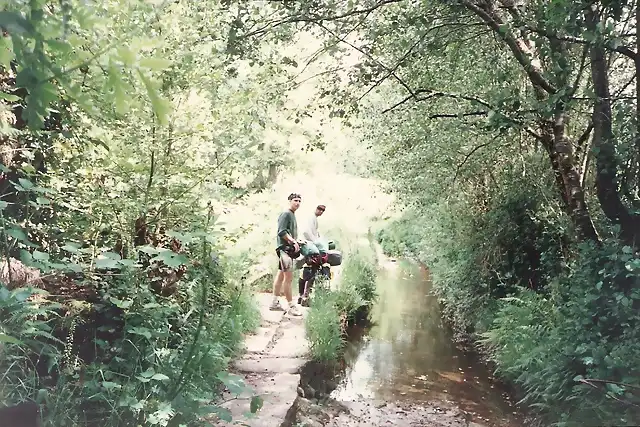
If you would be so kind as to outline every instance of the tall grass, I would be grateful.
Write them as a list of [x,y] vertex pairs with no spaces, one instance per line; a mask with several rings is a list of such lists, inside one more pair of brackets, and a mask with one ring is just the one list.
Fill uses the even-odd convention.
[[327,362],[335,360],[337,354],[339,354],[344,344],[340,318],[340,312],[336,303],[336,295],[329,290],[322,287],[318,287],[314,292],[313,304],[309,313],[305,321],[305,325],[307,338],[310,343],[311,356],[315,361]]

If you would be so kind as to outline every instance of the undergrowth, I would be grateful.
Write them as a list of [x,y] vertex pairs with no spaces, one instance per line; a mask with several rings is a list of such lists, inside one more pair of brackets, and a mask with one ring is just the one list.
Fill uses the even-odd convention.
[[202,416],[216,414],[221,419],[230,419],[230,412],[214,405],[224,387],[238,393],[244,384],[226,372],[229,361],[236,355],[244,333],[256,328],[259,322],[259,313],[248,292],[229,283],[224,268],[208,256],[198,266],[190,268],[177,285],[175,294],[166,297],[154,292],[145,272],[134,269],[124,269],[118,274],[102,278],[100,283],[85,281],[84,285],[98,287],[92,303],[58,303],[46,291],[30,288],[9,289],[0,286],[0,311],[3,321],[1,326],[0,369],[3,373],[0,389],[0,400],[8,405],[31,399],[43,406],[43,426],[86,426],[99,424],[106,427],[128,425],[161,426],[196,425]]

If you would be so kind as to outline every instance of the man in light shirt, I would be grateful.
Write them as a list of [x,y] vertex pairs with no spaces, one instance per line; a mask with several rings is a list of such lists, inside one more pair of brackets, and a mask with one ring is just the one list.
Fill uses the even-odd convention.
[[[315,242],[321,237],[318,228],[318,217],[322,216],[326,208],[325,205],[318,205],[316,208],[314,213],[306,224],[303,233],[303,237],[308,241]],[[307,280],[310,286],[313,282],[313,278],[305,277],[305,271],[304,267],[302,273],[299,279],[299,291],[298,304],[304,305],[304,300],[309,296],[305,294],[305,289],[307,286]]]
[[320,237],[320,234],[318,230],[318,217],[322,216],[326,208],[325,205],[318,205],[315,210],[314,214],[307,223],[303,232],[303,237],[307,240],[313,242],[317,241]]

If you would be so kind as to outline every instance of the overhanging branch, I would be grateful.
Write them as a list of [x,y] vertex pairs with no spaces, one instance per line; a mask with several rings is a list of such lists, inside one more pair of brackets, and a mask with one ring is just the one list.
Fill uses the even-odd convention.
[[[530,32],[538,34],[548,38],[576,44],[589,45],[592,43],[587,40],[578,37],[566,35],[561,35],[537,28],[528,26],[524,26],[524,29]],[[639,55],[631,49],[625,46],[617,46],[609,41],[605,41],[604,48],[607,50],[619,53],[633,60]]]
[[[476,96],[444,92],[427,89],[419,89],[414,91],[413,91],[411,95],[404,98],[400,101],[387,109],[383,110],[383,114],[391,111],[412,99],[418,102],[440,97],[444,97],[454,99],[460,99],[481,105],[493,111],[499,112],[499,110],[493,106],[487,101],[481,98]],[[539,140],[542,137],[537,132],[518,119],[510,116],[502,112],[500,112],[506,119],[519,126],[530,135]],[[452,114],[448,115],[436,115],[432,118],[445,117],[458,117],[458,114]],[[473,112],[473,114],[463,113],[461,114],[474,115],[481,115],[480,112]],[[532,110],[529,110],[527,111],[519,111],[519,113],[527,112],[532,113],[536,111]],[[490,114],[487,110],[484,114]]]
[[340,14],[317,15],[312,14],[308,15],[294,15],[278,20],[274,20],[255,30],[242,35],[242,38],[247,38],[263,34],[279,26],[286,24],[303,22],[310,23],[314,23],[339,20],[353,16],[364,14],[368,14],[379,8],[390,4],[402,2],[404,0],[380,0],[379,2],[369,7],[358,9],[352,9]]
[[515,58],[522,66],[532,83],[550,94],[557,94],[557,89],[545,78],[541,69],[533,63],[533,59],[529,48],[524,40],[518,38],[508,30],[505,23],[493,10],[489,10],[491,3],[485,3],[482,8],[472,0],[462,0],[461,4],[474,13],[490,27],[497,35],[501,37],[511,50]]

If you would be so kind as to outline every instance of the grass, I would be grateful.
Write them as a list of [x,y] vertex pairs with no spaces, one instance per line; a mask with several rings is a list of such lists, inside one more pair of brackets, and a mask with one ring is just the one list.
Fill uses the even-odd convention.
[[305,321],[306,334],[310,344],[312,359],[317,361],[328,362],[335,359],[336,355],[340,353],[344,344],[339,311],[336,302],[335,294],[319,286],[315,291],[312,307]]
[[340,358],[344,347],[347,319],[352,318],[359,309],[371,306],[377,297],[376,287],[377,263],[375,252],[370,245],[352,244],[343,252],[345,256],[339,283],[331,290],[319,286],[315,287],[310,311],[305,323],[307,338],[310,343],[312,360],[324,362],[334,361]]

